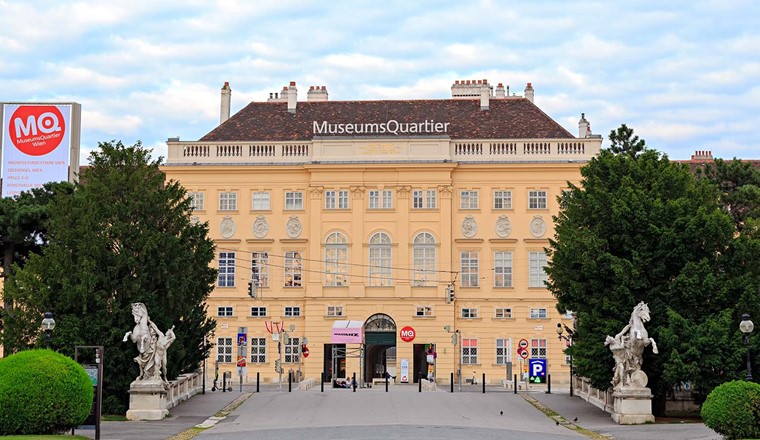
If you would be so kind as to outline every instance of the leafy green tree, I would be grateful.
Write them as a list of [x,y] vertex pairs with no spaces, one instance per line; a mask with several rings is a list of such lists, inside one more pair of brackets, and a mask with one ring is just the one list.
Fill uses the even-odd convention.
[[[24,265],[30,253],[39,251],[41,247],[47,244],[47,233],[45,223],[48,217],[48,205],[56,194],[66,195],[72,193],[74,189],[73,184],[66,182],[52,182],[46,184],[41,188],[35,188],[29,191],[25,191],[16,197],[0,198],[0,266],[2,270],[0,278],[4,278],[6,282],[13,276],[13,264]],[[3,356],[8,356],[15,351],[10,343],[13,337],[5,338],[5,317],[13,315],[13,300],[6,295],[3,299],[3,306],[0,310],[0,339],[4,345]]]
[[555,220],[556,235],[547,250],[552,259],[547,269],[550,278],[548,287],[558,301],[558,311],[572,310],[578,314],[577,334],[574,340],[574,360],[577,374],[590,379],[596,388],[607,389],[612,378],[613,358],[608,348],[604,346],[605,335],[615,335],[627,324],[634,306],[641,301],[648,302],[652,320],[647,326],[650,336],[657,341],[660,355],[653,355],[650,349],[645,351],[643,368],[660,403],[671,385],[662,380],[664,365],[673,352],[671,342],[661,331],[669,325],[669,309],[677,310],[681,315],[697,321],[723,308],[729,293],[715,274],[720,272],[720,255],[728,249],[733,233],[731,220],[720,207],[716,187],[706,180],[696,180],[684,165],[671,162],[666,156],[648,148],[624,125],[609,135],[613,147],[603,151],[581,170],[582,178],[579,186],[571,185],[571,190],[561,200],[562,210]]
[[207,224],[193,224],[190,218],[191,206],[185,190],[175,181],[166,182],[159,169],[160,161],[150,161],[150,151],[139,145],[125,146],[120,142],[100,143],[100,149],[89,156],[90,166],[82,172],[82,183],[70,197],[57,197],[52,204],[48,226],[49,244],[40,255],[33,255],[7,287],[7,292],[19,305],[13,324],[17,326],[17,344],[40,345],[37,326],[42,312],[49,310],[54,313],[57,324],[52,336],[52,345],[58,351],[72,356],[75,345],[104,345],[104,412],[123,412],[127,406],[129,384],[139,375],[139,369],[133,358],[137,354],[134,344],[122,341],[123,335],[134,327],[130,304],[134,302],[145,303],[153,321],[164,331],[175,324],[176,340],[168,350],[168,377],[196,369],[204,357],[203,338],[216,324],[207,316],[205,302],[213,286],[216,271],[209,266],[214,254],[213,242],[207,237]]

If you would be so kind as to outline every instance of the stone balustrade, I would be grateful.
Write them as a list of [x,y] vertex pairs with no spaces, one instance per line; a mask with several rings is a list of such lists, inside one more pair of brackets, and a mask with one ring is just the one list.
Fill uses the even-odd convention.
[[170,386],[166,393],[166,409],[169,409],[188,399],[194,395],[201,393],[203,384],[202,379],[202,374],[199,372],[192,372],[194,373],[181,374],[176,379],[169,382]]
[[574,394],[606,412],[610,413],[614,413],[614,402],[612,390],[599,390],[593,387],[588,379],[579,377],[573,377],[574,383]]

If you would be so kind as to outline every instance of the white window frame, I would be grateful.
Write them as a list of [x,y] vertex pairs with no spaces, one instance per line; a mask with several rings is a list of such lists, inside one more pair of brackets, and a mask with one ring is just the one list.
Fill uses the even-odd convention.
[[[252,306],[251,309],[250,316],[253,317],[267,317],[268,315],[268,310],[267,306]],[[253,312],[256,311],[255,313]]]
[[219,211],[237,211],[237,192],[232,191],[219,192]]
[[349,209],[349,203],[348,190],[325,190],[325,210],[344,209]]
[[416,306],[416,309],[415,316],[420,317],[433,317],[434,315],[433,307],[431,306]]
[[232,306],[218,306],[217,309],[217,317],[223,318],[227,318],[235,316],[234,315],[234,307]]
[[475,210],[479,209],[479,190],[460,190],[460,209],[465,210]]
[[460,350],[461,362],[462,365],[478,365],[478,342],[477,338],[462,338],[462,345]]
[[460,311],[460,315],[462,319],[475,319],[479,317],[478,307],[463,307]]
[[393,209],[393,190],[368,190],[369,198],[369,202],[368,209]]
[[190,200],[191,209],[201,211],[205,210],[205,192],[201,191],[197,191],[195,192],[188,192],[188,196]]
[[512,209],[512,190],[495,190],[493,197],[493,210],[508,210]]
[[326,308],[326,316],[331,317],[340,317],[344,316],[343,310],[343,306],[339,305],[328,305]]
[[530,339],[530,359],[547,359],[547,339]]
[[285,211],[295,211],[304,209],[303,200],[303,191],[289,191],[285,193]]
[[325,202],[325,209],[329,210],[336,209],[336,193],[338,193],[334,190],[327,190],[324,192]]
[[284,307],[284,311],[283,313],[285,317],[300,317],[301,315],[301,307],[299,306],[286,306]]
[[344,234],[336,231],[329,234],[325,241],[324,258],[325,269],[324,276],[324,285],[328,287],[344,287],[348,285],[348,240]]
[[513,275],[513,256],[511,251],[494,251],[494,288],[509,288],[513,287],[512,281]]
[[494,318],[497,319],[511,319],[512,317],[512,308],[510,307],[496,307],[494,310]]
[[479,251],[460,251],[460,270],[461,280],[460,287],[479,287]]
[[547,310],[546,308],[531,308],[530,311],[530,319],[548,319],[548,315]]
[[433,189],[430,189],[425,191],[426,198],[425,203],[426,201],[426,209],[436,209],[437,207],[437,191]]
[[299,288],[303,287],[302,260],[301,252],[296,251],[286,251],[284,261],[284,275],[283,286],[289,288]]
[[529,198],[529,204],[528,209],[533,210],[543,210],[547,209],[547,199],[548,195],[546,190],[530,190],[528,200]]
[[505,365],[512,362],[512,338],[497,338],[495,342],[496,342],[496,346],[495,355],[497,365]]
[[370,237],[369,247],[368,286],[381,286],[386,287],[392,285],[392,243],[389,235],[384,232],[377,232]]
[[218,258],[218,268],[217,287],[235,287],[235,275],[236,269],[235,265],[236,257],[236,252],[220,252]]
[[254,364],[262,364],[267,362],[267,348],[266,337],[251,337],[249,341],[250,347],[250,362]]
[[253,251],[251,254],[251,280],[255,281],[257,287],[269,287],[269,257],[268,252],[262,251]]
[[219,363],[233,363],[233,338],[229,337],[218,337],[216,343],[216,350],[217,354],[216,358]]
[[547,263],[547,257],[545,252],[529,252],[529,287],[537,287],[546,288],[545,283],[548,279],[548,275],[545,270]]
[[271,211],[271,194],[267,191],[257,191],[252,193],[252,211]]
[[437,262],[437,250],[435,238],[430,232],[421,232],[414,236],[412,254],[413,261],[412,286],[435,286],[437,283],[437,272],[436,268]]
[[283,361],[290,364],[299,363],[300,359],[300,353],[301,349],[300,344],[300,338],[296,337],[289,337],[285,343],[284,357]]
[[424,209],[424,202],[423,191],[421,190],[413,190],[412,196],[413,202],[413,206],[412,204],[413,209]]

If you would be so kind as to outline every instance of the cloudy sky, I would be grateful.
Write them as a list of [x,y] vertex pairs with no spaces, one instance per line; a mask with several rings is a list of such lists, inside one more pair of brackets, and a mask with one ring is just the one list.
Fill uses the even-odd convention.
[[219,124],[219,90],[225,81],[231,82],[233,114],[251,101],[262,101],[291,81],[296,81],[303,100],[309,85],[326,85],[332,100],[449,98],[451,84],[458,79],[488,79],[491,84],[502,82],[520,95],[529,81],[535,86],[535,103],[575,135],[580,114],[584,111],[595,133],[606,135],[624,122],[651,146],[668,154],[671,159],[688,159],[695,150],[711,150],[716,157],[760,158],[760,2],[749,0],[695,1],[465,1],[385,0],[381,1],[149,0],[114,1],[0,0],[0,102],[73,101],[82,104],[82,163],[99,142],[117,139],[130,144],[140,140],[158,155],[165,155],[167,137],[196,140]]

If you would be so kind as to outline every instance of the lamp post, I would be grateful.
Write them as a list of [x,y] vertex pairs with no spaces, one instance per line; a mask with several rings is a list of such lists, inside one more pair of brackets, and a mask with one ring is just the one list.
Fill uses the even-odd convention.
[[458,368],[457,372],[458,380],[458,389],[461,393],[462,388],[462,384],[461,363],[462,359],[461,348],[461,333],[459,329],[451,331],[451,325],[445,325],[444,330],[448,333],[452,334],[452,344],[455,348],[459,342],[460,347],[457,352],[458,356]]
[[203,376],[202,381],[203,379],[202,388],[202,394],[206,395],[205,394],[206,390],[206,383],[207,359],[208,355],[207,350],[207,336],[208,335],[204,334],[203,343],[203,353],[204,357],[203,366]]
[[751,363],[750,350],[750,335],[754,328],[754,325],[750,318],[750,314],[746,313],[742,315],[742,320],[739,326],[740,330],[744,335],[744,341],[746,346],[747,354],[747,370],[746,381],[752,381]]
[[[559,322],[557,325],[556,331],[558,335],[558,339],[566,341],[568,346],[572,348],[573,341],[573,337],[575,332],[566,326]],[[573,391],[573,356],[571,350],[570,357],[570,386],[569,391],[571,398],[574,394]],[[563,334],[563,329],[567,331],[567,336]]]
[[45,312],[41,327],[45,331],[46,337],[46,345],[47,349],[50,349],[50,340],[51,334],[54,329],[56,324],[53,318],[53,314],[50,312]]

